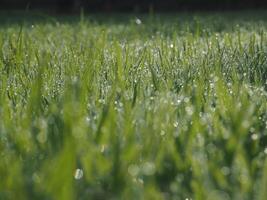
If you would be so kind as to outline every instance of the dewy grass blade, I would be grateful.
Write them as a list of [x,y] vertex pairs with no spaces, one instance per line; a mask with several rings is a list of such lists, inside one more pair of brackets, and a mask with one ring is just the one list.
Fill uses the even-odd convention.
[[0,199],[94,199],[262,199],[266,196],[267,120],[267,24],[266,11],[248,12],[244,11],[235,13],[227,12],[220,13],[140,14],[136,15],[118,14],[109,14],[108,17],[97,14],[87,15],[82,12],[80,16],[49,16],[28,12],[29,16],[18,13],[11,16],[6,16],[0,13],[0,143]]

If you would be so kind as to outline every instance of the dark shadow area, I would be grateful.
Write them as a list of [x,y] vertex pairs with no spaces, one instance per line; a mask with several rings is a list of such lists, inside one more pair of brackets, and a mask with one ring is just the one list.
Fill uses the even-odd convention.
[[41,10],[52,13],[72,13],[79,12],[82,8],[86,12],[160,12],[181,11],[204,10],[206,11],[211,10],[215,11],[229,10],[252,9],[262,9],[267,8],[267,1],[261,0],[129,0],[125,1],[119,0],[30,0],[0,0],[0,10]]

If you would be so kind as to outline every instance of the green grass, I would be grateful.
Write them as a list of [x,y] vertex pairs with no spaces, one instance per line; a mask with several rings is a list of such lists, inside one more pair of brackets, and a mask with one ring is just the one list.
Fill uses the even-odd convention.
[[96,15],[76,17],[50,17],[34,14],[8,16],[1,13],[0,41],[0,199],[53,199],[57,200],[80,199],[184,199],[204,200],[251,199],[262,200],[266,199],[267,176],[267,14],[263,12],[178,14],[174,15],[137,15],[143,23],[137,24],[136,15]]

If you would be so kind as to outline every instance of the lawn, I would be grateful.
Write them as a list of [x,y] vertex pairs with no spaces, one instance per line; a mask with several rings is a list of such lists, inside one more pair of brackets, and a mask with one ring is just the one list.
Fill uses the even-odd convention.
[[210,13],[196,13],[132,15],[125,14],[66,16],[51,16],[35,13],[15,13],[11,15],[0,12],[0,200],[49,199],[61,200],[84,199],[114,199],[226,200],[234,199],[247,200],[266,200],[267,193],[267,11],[245,11],[244,12]]

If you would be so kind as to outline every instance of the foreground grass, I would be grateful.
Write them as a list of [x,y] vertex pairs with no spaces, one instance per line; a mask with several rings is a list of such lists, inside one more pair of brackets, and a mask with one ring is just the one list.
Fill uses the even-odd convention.
[[48,18],[44,20],[1,18],[0,35],[0,199],[114,199],[265,199],[267,184],[267,23],[266,14],[260,13],[222,14],[141,16],[139,21],[133,16],[83,17],[79,19],[67,18]]

